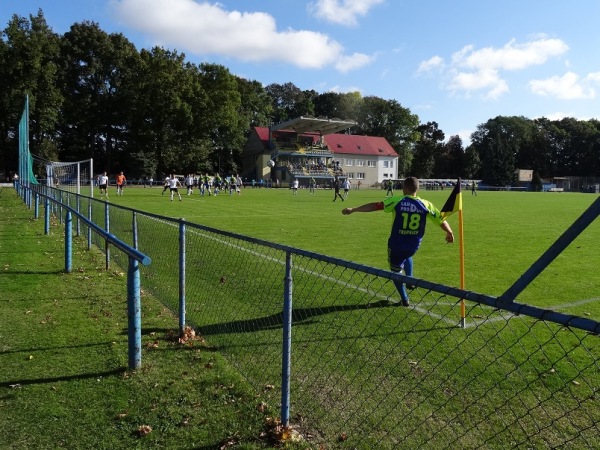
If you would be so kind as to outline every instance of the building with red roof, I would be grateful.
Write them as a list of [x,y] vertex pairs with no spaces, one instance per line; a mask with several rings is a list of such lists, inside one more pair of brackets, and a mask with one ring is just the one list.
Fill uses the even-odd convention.
[[398,175],[398,155],[384,137],[344,134],[326,131],[339,131],[350,128],[355,122],[334,119],[302,117],[273,127],[253,127],[242,151],[242,173],[245,178],[252,180],[278,180],[282,186],[288,186],[297,178],[302,186],[308,185],[308,180],[313,177],[321,187],[329,187],[336,176],[343,179],[348,178],[352,184],[367,187],[380,186],[385,179],[396,179]]

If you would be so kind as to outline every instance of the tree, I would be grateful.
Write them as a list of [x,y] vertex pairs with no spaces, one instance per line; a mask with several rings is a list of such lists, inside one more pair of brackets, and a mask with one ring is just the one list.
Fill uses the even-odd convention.
[[61,131],[63,138],[61,154],[64,160],[75,160],[93,157],[97,162],[95,166],[100,170],[114,171],[132,169],[132,167],[123,167],[122,162],[128,161],[127,144],[128,140],[131,94],[130,88],[140,66],[138,53],[133,44],[121,34],[107,34],[99,28],[98,24],[91,22],[75,23],[64,36],[62,42],[62,53],[63,67],[62,78],[63,93],[66,100],[63,109],[63,121]]
[[481,162],[478,151],[475,146],[470,145],[465,149],[465,154],[463,172],[464,176],[470,179],[474,179],[479,178],[479,172],[481,168]]
[[440,177],[439,173],[435,172],[437,165],[437,170],[441,170],[440,167],[444,165],[444,148],[443,141],[445,137],[443,131],[439,130],[437,122],[429,122],[420,126],[416,129],[420,137],[414,145],[413,150],[414,155],[411,167],[411,172],[415,177],[423,178]]
[[210,138],[212,145],[211,160],[215,170],[226,171],[233,173],[238,171],[238,162],[241,158],[241,150],[250,124],[240,112],[242,108],[242,99],[239,91],[237,79],[223,66],[212,64],[201,64],[199,74],[202,89],[207,93],[207,109],[204,119],[206,130],[205,136]]
[[359,92],[341,93],[329,92],[317,95],[314,99],[314,114],[318,117],[339,118],[345,120],[356,120],[362,101],[362,97]]
[[447,177],[457,178],[458,177],[464,177],[465,173],[464,167],[465,165],[465,151],[463,147],[462,139],[457,135],[455,135],[450,137],[444,145],[444,152],[447,156],[447,168],[446,166]]
[[273,112],[272,108],[271,99],[265,89],[259,81],[250,81],[243,78],[237,77],[238,91],[240,93],[241,105],[240,115],[244,116],[244,121],[248,124],[248,128],[256,126],[265,127],[269,126],[271,117]]
[[[48,26],[41,10],[35,16],[31,15],[28,19],[14,15],[3,33],[6,38],[2,43],[0,57],[4,60],[1,66],[2,84],[0,88],[1,107],[0,118],[0,129],[3,136],[13,136],[14,142],[11,146],[16,157],[16,136],[15,130],[22,112],[26,95],[29,95],[29,111],[30,153],[49,159],[57,159],[55,139],[59,110],[63,100],[57,82],[58,74],[57,67],[59,55],[59,38]],[[9,164],[16,169],[16,158]]]
[[[206,99],[198,81],[194,81],[194,74],[185,63],[185,55],[155,47],[149,51],[144,49],[140,53],[139,75],[135,81],[135,95],[130,106],[131,110],[131,137],[138,151],[143,154],[149,168],[156,167],[156,179],[172,172],[180,172],[184,170],[182,154],[191,149],[202,148],[206,153],[211,147],[206,143],[190,142],[190,133],[201,133],[205,130],[195,130],[194,115],[205,113]],[[196,105],[189,103],[192,96],[196,99]],[[201,110],[195,112],[194,108]]]
[[535,169],[538,177],[541,175],[550,177],[556,175],[561,163],[559,155],[563,152],[565,137],[565,132],[557,126],[556,122],[543,117],[532,121],[535,128],[532,145],[535,151],[532,155],[531,168]]
[[499,116],[489,120],[484,124],[478,126],[477,130],[472,135],[472,144],[479,153],[482,164],[481,173],[483,181],[491,185],[500,186],[511,185],[515,180],[516,161],[520,151],[531,139],[531,126],[527,118],[514,116],[510,117]]
[[557,122],[557,126],[562,130],[564,134],[562,153],[560,158],[563,175],[578,176],[584,176],[592,174],[596,174],[600,172],[600,133],[597,125],[598,121],[584,121],[573,118],[565,118]]
[[416,130],[419,123],[418,116],[411,113],[409,109],[403,107],[395,100],[385,100],[378,97],[370,96],[364,98],[357,116],[356,134],[360,134],[384,137],[399,155],[399,174],[406,174],[411,164],[412,158],[412,146],[418,140],[419,134]]
[[316,117],[329,117],[327,118],[340,117],[341,115],[342,105],[342,95],[338,93],[331,92],[327,92],[317,96],[314,100],[314,109]]
[[315,95],[314,91],[302,91],[292,83],[286,83],[282,85],[278,84],[268,85],[265,89],[271,98],[273,111],[272,123],[279,123],[304,115],[314,115],[314,105],[311,98]]

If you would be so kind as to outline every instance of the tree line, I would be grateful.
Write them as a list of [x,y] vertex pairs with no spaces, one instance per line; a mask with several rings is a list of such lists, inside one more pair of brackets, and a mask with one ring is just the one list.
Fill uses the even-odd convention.
[[458,135],[447,138],[436,122],[420,123],[419,117],[397,101],[362,95],[358,92],[340,93],[301,90],[292,83],[263,85],[258,81],[235,76],[224,66],[209,63],[191,64],[183,53],[158,47],[138,50],[122,33],[105,33],[95,22],[74,23],[64,35],[53,33],[40,10],[27,18],[13,15],[2,34],[0,51],[0,175],[17,169],[18,145],[18,124],[27,94],[30,106],[30,152],[47,160],[72,161],[94,158],[96,171],[125,171],[131,178],[156,177],[168,173],[239,172],[242,148],[251,127],[275,124],[303,115],[354,120],[357,124],[347,133],[385,137],[399,155],[399,176],[413,175],[422,178],[478,178],[491,185],[508,185],[515,181],[515,169],[531,169],[539,176],[595,176],[600,172],[600,122],[596,119],[585,121],[568,118],[556,120],[498,116],[478,126],[466,148]]

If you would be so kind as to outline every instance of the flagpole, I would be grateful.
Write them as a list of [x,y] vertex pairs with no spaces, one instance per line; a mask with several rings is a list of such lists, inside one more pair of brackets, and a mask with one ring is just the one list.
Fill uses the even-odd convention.
[[[465,286],[464,275],[464,246],[463,239],[464,235],[463,230],[462,199],[461,185],[462,183],[461,178],[459,177],[455,186],[450,195],[450,196],[440,211],[442,219],[444,220],[455,212],[458,212],[459,218],[459,238],[460,268],[460,288],[464,290]],[[460,324],[461,328],[466,328],[466,308],[464,299],[461,299],[460,306],[460,313],[461,317]]]
[[[460,265],[460,287],[463,291],[465,288],[465,282],[464,259],[464,244],[463,219],[462,208],[458,210],[459,230],[459,243]],[[460,311],[461,317],[460,324],[461,328],[466,328],[466,307],[464,299],[461,299],[460,306]]]

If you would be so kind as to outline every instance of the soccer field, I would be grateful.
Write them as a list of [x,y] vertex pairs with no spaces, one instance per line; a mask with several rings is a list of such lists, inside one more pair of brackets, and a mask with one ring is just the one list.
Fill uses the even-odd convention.
[[[387,268],[387,240],[392,216],[381,212],[342,216],[342,208],[384,199],[384,190],[352,190],[345,202],[333,201],[333,190],[319,190],[314,196],[301,189],[295,197],[289,189],[243,188],[240,195],[222,192],[217,196],[201,196],[197,190],[190,196],[181,188],[183,201],[169,201],[169,192],[162,194],[162,187],[146,188],[139,186],[128,186],[123,196],[117,197],[114,188],[110,189],[110,203],[176,218],[183,218],[187,221],[312,251],[380,268]],[[519,278],[537,259],[596,199],[596,195],[572,193],[480,192],[476,196],[465,190],[463,197],[465,266],[465,289],[498,297]],[[600,275],[596,269],[597,258],[595,247],[600,237],[600,222],[595,221],[517,298],[517,302],[551,308],[562,312],[599,319],[600,315]],[[429,224],[422,246],[415,257],[415,277],[453,286],[459,286],[459,243],[446,245],[442,231]],[[423,191],[418,194],[441,208],[451,191]],[[458,215],[454,214],[449,221],[458,237]]]

